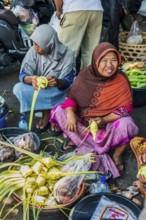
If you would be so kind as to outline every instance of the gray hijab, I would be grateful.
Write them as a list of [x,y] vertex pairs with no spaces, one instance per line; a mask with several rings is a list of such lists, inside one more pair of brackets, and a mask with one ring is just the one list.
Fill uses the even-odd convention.
[[64,54],[67,47],[62,44],[58,39],[56,31],[51,26],[47,24],[43,24],[36,28],[32,35],[30,37],[33,42],[35,42],[47,55],[49,52],[49,56],[56,60],[60,59],[60,57]]
[[46,53],[43,55],[38,54],[34,49],[34,47],[31,47],[24,58],[21,66],[21,70],[29,75],[48,76],[54,76],[58,78],[63,78],[69,73],[73,70],[74,70],[73,74],[75,74],[75,59],[73,55],[73,53],[71,49],[60,42],[57,35],[56,31],[49,25],[47,24],[43,24],[36,28],[30,38]]

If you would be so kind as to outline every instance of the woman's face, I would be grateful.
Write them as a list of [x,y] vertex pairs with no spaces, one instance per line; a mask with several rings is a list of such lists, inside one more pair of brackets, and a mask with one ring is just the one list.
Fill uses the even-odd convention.
[[34,42],[33,41],[34,46],[34,50],[37,51],[35,52],[41,55],[44,55],[45,54],[43,50]]
[[102,75],[103,77],[107,77],[107,78],[112,76],[116,71],[118,67],[118,60],[117,56],[115,52],[108,52],[104,57],[103,56],[99,62],[99,64],[96,63],[96,66],[101,76]]

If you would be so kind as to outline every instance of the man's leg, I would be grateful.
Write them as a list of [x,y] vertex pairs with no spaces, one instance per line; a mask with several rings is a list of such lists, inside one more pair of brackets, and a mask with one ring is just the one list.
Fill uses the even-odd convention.
[[58,36],[60,41],[64,44],[70,47],[73,51],[76,59],[79,53],[80,47],[82,41],[83,35],[85,31],[86,25],[86,18],[84,21],[84,11],[80,11],[78,12],[74,12],[65,14],[61,20],[60,22],[60,26],[58,32]]
[[90,11],[86,12],[85,17],[88,17],[88,23],[86,29],[81,45],[81,69],[85,68],[86,67],[91,64],[91,60],[93,49],[94,51],[95,46],[97,46],[100,40],[101,32],[102,28],[102,24],[103,12],[101,11],[96,12]]

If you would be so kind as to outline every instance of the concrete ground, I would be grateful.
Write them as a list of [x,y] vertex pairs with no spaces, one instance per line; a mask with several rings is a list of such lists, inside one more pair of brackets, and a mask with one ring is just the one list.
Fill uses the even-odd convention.
[[[19,66],[14,68],[13,68],[3,72],[0,72],[0,94],[1,96],[5,90],[5,94],[4,97],[8,106],[9,106],[9,114],[6,121],[6,127],[17,127],[20,118],[19,107],[19,103],[15,96],[13,95],[12,90],[16,82],[18,82]],[[137,163],[134,154],[129,145],[129,147],[125,152],[123,158],[123,159],[125,163],[125,169],[124,173],[121,177],[116,180],[110,180],[109,182],[111,191],[114,193],[120,192],[121,189],[124,189],[132,185],[133,181],[137,180],[136,179],[137,171]],[[134,108],[133,115],[133,117],[135,121],[139,128],[139,136],[146,137],[146,122],[145,118],[146,112],[146,106],[144,106],[140,107]],[[6,216],[6,220],[22,220],[22,208],[20,207],[15,207],[15,208],[12,212],[7,218]],[[44,216],[39,219],[41,220],[67,220],[66,216],[60,217],[62,216],[56,214],[55,218],[50,216],[44,217]],[[7,201],[7,205],[3,213],[7,213],[15,203],[12,198]],[[141,194],[139,193],[138,195],[134,197],[136,203],[138,200],[141,204],[141,208],[143,205],[143,200],[144,200]],[[140,24],[140,29],[144,31],[146,31],[146,21],[141,21]],[[59,154],[60,153],[59,149],[54,149],[50,144],[49,148],[49,152],[50,150],[54,153],[56,150]],[[41,143],[41,149],[43,149],[46,143]],[[44,134],[45,137],[50,136],[48,132]],[[0,209],[1,211],[2,204],[1,202],[0,205]],[[141,96],[140,95],[138,102],[141,98]],[[42,139],[43,135],[39,137]],[[0,215],[0,220],[2,220],[2,218]],[[35,121],[37,120],[36,118]]]
[[[15,96],[13,95],[12,91],[13,87],[18,80],[19,67],[15,68],[0,73],[0,96],[6,90],[4,97],[8,106],[9,106],[10,112],[7,118],[6,125],[6,127],[17,127],[20,116],[19,111],[19,103]],[[124,189],[132,185],[133,181],[137,180],[136,179],[137,169],[137,163],[134,155],[130,147],[126,150],[123,159],[125,163],[125,171],[123,175],[115,181],[111,181],[112,189],[113,189],[115,185],[115,192],[117,189]],[[134,108],[133,115],[133,119],[134,117],[135,121],[139,128],[139,136],[141,136],[146,137],[146,122],[145,118],[146,110],[146,106],[144,106],[140,107]],[[11,217],[7,217],[6,220],[22,220],[22,215],[21,208],[15,208],[13,212],[15,212],[9,216]],[[135,197],[137,201],[137,198],[143,205],[143,198],[140,193],[139,195]],[[12,205],[12,201],[10,201],[10,204],[6,207],[9,208],[4,211],[7,211]],[[51,220],[60,220],[62,219],[58,216],[59,217]],[[67,219],[64,216],[63,220]],[[140,96],[139,99],[141,98]],[[48,132],[47,135],[48,137]]]
[[[4,97],[9,108],[9,114],[6,121],[6,127],[17,127],[20,119],[19,107],[19,103],[15,96],[13,95],[12,91],[13,87],[18,80],[19,70],[19,66],[10,68],[6,71],[0,72],[0,96],[5,91]],[[110,186],[111,192],[116,193],[121,193],[121,191],[132,185],[133,181],[137,180],[136,179],[137,171],[137,163],[134,154],[129,145],[129,147],[125,152],[123,156],[123,160],[125,164],[125,168],[124,172],[121,177],[115,180],[110,179],[108,183]],[[135,121],[139,128],[139,136],[146,137],[145,131],[146,125],[145,114],[146,116],[146,106],[140,106],[142,107],[134,107],[133,113],[133,117]],[[48,144],[47,151],[54,153],[56,152],[60,155],[61,153],[60,146],[57,142],[56,148],[53,147],[52,143],[45,142],[41,142],[41,149],[44,149]],[[12,213],[5,220],[22,220],[22,208],[20,207],[14,209]],[[68,220],[64,215],[57,214],[56,216],[44,216],[39,219],[41,220]],[[139,94],[137,98],[134,91],[134,101],[135,105],[142,102],[140,101],[144,98],[146,104],[146,93]],[[140,204],[141,208],[143,205],[143,198],[140,193],[133,198],[135,202]],[[5,209],[5,213],[16,203],[11,199]],[[140,23],[140,28],[144,31],[146,31],[146,24],[145,26],[146,18],[144,21]],[[39,135],[40,139],[44,137],[50,137],[49,130],[42,135]],[[38,119],[34,117],[33,128],[35,127],[35,123]],[[27,122],[29,119],[29,114],[27,117]],[[1,210],[2,203],[0,203],[0,208]]]

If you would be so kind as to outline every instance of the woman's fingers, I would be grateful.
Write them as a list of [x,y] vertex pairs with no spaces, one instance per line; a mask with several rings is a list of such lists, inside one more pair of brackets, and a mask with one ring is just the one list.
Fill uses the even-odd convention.
[[37,89],[38,91],[37,80],[38,77],[37,76],[33,76],[32,79],[32,85],[36,91]]
[[70,131],[71,132],[76,132],[77,128],[76,124],[70,124],[70,123],[66,125],[66,129]]
[[56,78],[53,76],[49,76],[48,79],[48,85],[51,86],[57,86],[57,78]]

